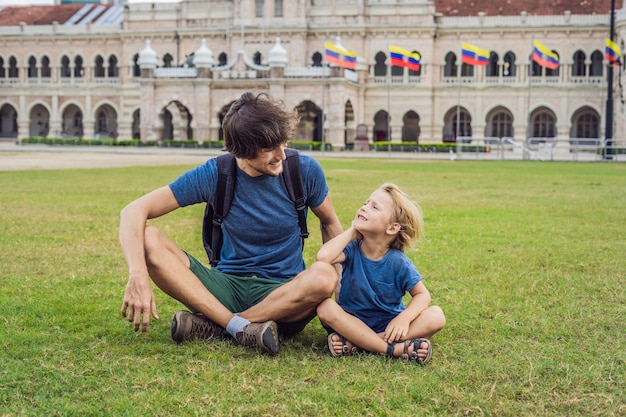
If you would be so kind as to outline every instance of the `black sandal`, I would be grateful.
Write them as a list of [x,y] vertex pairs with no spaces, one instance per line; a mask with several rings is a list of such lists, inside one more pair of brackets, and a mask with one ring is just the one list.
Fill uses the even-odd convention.
[[[418,364],[423,365],[427,363],[431,360],[432,352],[432,344],[429,339],[419,338],[408,340],[404,342],[404,352],[401,357],[402,359],[410,362]],[[424,359],[420,359],[417,352],[423,342],[428,343],[428,350],[427,355]],[[413,350],[409,353],[408,350],[410,346],[413,346]]]
[[386,357],[390,358],[394,358],[394,352],[396,343],[388,343],[388,346],[386,352]]
[[[335,357],[340,356],[352,356],[358,354],[363,351],[355,345],[352,346],[352,348],[349,348],[347,343],[348,341],[341,335],[333,331],[328,337],[328,345],[331,355]],[[333,346],[334,341],[333,340],[333,336],[337,335],[342,343],[342,350],[340,354],[336,352]]]

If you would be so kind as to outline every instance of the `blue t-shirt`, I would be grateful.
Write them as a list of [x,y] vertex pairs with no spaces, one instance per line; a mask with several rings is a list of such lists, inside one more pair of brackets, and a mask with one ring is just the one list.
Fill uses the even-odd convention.
[[[290,199],[282,175],[275,177],[264,175],[253,178],[237,167],[237,173],[234,197],[229,211],[222,224],[223,234],[223,244],[217,269],[226,273],[238,275],[254,275],[280,281],[293,277],[305,269],[298,219],[294,204]],[[214,202],[217,185],[217,160],[213,158],[202,165],[188,171],[168,185],[181,207],[204,202]],[[322,204],[328,192],[328,188],[324,173],[318,162],[310,156],[299,154],[304,193],[304,197],[307,207],[317,207]]]
[[390,321],[406,308],[403,302],[403,296],[421,281],[421,276],[413,263],[403,252],[396,249],[390,249],[381,259],[376,261],[367,258],[361,251],[362,240],[354,240],[347,245],[343,252],[346,259],[342,264],[343,268],[340,293],[338,303],[345,311],[357,317],[377,333],[383,332]]

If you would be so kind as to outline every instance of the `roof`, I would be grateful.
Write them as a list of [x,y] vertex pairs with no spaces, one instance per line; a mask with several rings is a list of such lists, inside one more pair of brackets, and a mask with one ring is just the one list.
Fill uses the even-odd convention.
[[[596,0],[503,0],[496,1],[492,0],[434,0],[436,11],[446,16],[476,16],[479,12],[483,12],[488,16],[505,16],[518,15],[522,12],[527,12],[529,16],[536,15],[562,15],[565,11],[569,11],[573,14],[585,15],[586,14],[608,14],[610,11],[610,3]],[[623,0],[615,0],[615,11],[622,8]]]
[[123,6],[118,4],[64,4],[62,5],[12,6],[8,6],[0,9],[0,26],[18,26],[22,21],[28,25],[51,25],[54,21],[61,25],[83,25],[88,23],[95,24],[118,24],[122,22],[123,16]]
[[[436,11],[446,16],[475,16],[480,12],[484,12],[488,16],[503,16],[518,15],[522,12],[526,12],[530,15],[562,15],[565,11],[569,11],[573,14],[608,14],[610,10],[609,2],[602,2],[595,0],[489,0],[434,0]],[[96,24],[120,24],[123,19],[123,4],[63,4],[61,5],[9,6],[0,9],[0,26],[18,26],[22,21],[28,25],[51,25],[55,20],[59,24],[71,25]],[[623,0],[615,0],[615,10],[622,8]]]

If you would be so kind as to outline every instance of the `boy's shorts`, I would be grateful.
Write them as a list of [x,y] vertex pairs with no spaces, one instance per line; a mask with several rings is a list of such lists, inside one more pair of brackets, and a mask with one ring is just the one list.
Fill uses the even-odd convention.
[[[241,276],[227,274],[213,268],[208,268],[191,255],[187,254],[190,261],[190,269],[200,280],[203,284],[230,312],[237,313],[244,311],[260,302],[273,291],[291,280],[289,279],[281,282],[256,276],[257,275]],[[284,336],[292,336],[300,332],[316,316],[314,311],[310,316],[303,320],[292,322],[276,322],[279,328],[279,333]]]

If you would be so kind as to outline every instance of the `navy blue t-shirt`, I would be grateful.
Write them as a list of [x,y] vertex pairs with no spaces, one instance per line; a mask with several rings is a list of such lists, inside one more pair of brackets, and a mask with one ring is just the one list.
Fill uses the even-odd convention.
[[[282,175],[275,177],[266,175],[252,177],[237,167],[236,187],[230,209],[222,224],[223,234],[223,244],[217,269],[226,273],[238,275],[254,275],[280,281],[293,277],[305,269],[305,265],[301,250],[301,239],[297,213],[293,203],[290,199]],[[217,185],[217,160],[213,158],[205,163],[183,174],[168,185],[181,207],[204,202],[214,202]],[[328,187],[323,170],[316,160],[306,155],[299,154],[305,202],[308,207],[317,207],[322,204],[328,193]]]
[[347,312],[357,317],[377,333],[383,332],[390,321],[405,309],[403,301],[403,296],[421,281],[421,276],[413,263],[403,252],[396,249],[391,249],[379,260],[371,260],[364,255],[361,250],[362,240],[354,240],[348,244],[344,250],[345,260],[342,264],[343,270],[338,304]]

